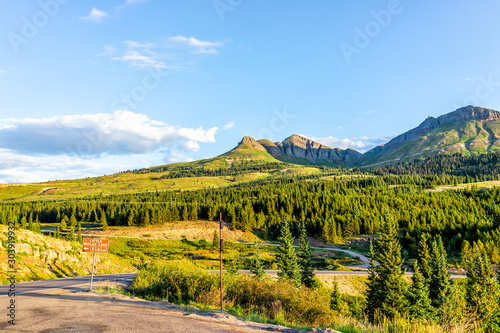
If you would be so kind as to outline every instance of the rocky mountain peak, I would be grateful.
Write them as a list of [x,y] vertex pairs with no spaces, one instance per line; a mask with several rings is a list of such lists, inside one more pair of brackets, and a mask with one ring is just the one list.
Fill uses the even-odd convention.
[[352,149],[344,150],[337,148],[333,149],[303,136],[294,134],[280,142],[272,142],[266,139],[262,139],[258,141],[267,151],[269,153],[275,157],[280,157],[293,160],[298,158],[313,164],[317,163],[352,164],[358,161],[361,155],[360,153]]
[[240,145],[246,145],[259,150],[264,151],[268,151],[261,144],[251,137],[245,135],[239,144]]
[[453,121],[466,121],[470,120],[483,121],[488,121],[496,119],[500,119],[500,112],[491,109],[487,109],[470,105],[463,107],[456,110],[447,114],[441,116],[437,118],[441,124],[446,122]]

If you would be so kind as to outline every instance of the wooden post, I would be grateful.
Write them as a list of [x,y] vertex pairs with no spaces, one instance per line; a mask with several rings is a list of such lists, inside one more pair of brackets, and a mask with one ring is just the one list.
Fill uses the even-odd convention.
[[93,257],[92,272],[90,284],[90,289],[88,290],[92,291],[93,280],[94,272],[94,268],[95,260],[96,252],[94,252]]
[[220,229],[220,237],[219,235],[220,242],[219,246],[220,250],[220,299],[221,313],[223,313],[223,265],[222,259],[223,247],[224,246],[222,236],[222,213],[220,213],[220,219],[219,223]]

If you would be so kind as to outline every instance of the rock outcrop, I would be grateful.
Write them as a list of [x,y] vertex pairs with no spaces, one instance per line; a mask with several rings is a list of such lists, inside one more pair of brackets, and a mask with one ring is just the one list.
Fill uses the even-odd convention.
[[276,157],[284,157],[289,159],[298,158],[304,159],[314,164],[322,164],[326,163],[339,164],[354,164],[358,162],[361,156],[360,153],[352,149],[343,150],[338,148],[334,149],[299,135],[294,134],[286,139],[282,142],[278,142],[272,143],[271,141],[264,139],[257,142],[262,146],[272,155]]
[[238,145],[246,145],[261,151],[266,151],[266,147],[265,149],[259,142],[252,138],[247,136],[246,135]]

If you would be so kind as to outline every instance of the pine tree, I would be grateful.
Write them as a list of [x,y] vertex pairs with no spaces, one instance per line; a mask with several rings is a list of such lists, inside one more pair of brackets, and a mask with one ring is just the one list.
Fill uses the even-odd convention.
[[293,237],[291,233],[289,223],[285,220],[283,220],[281,228],[281,235],[278,239],[279,244],[277,258],[278,262],[278,266],[280,270],[278,273],[278,278],[289,280],[294,283],[297,287],[300,286],[300,277],[299,266],[297,262],[297,257],[295,251],[293,247]]
[[214,230],[212,245],[213,249],[219,250],[220,248],[220,243],[219,232],[218,234],[217,230]]
[[105,231],[109,229],[106,217],[106,214],[103,212],[101,212],[101,217],[100,221],[102,229],[103,230]]
[[151,220],[149,211],[150,210],[146,209],[144,214],[143,217],[142,225],[145,226],[149,226],[151,224]]
[[35,233],[36,232],[41,233],[41,224],[38,219],[37,217],[34,228]]
[[428,238],[426,233],[423,233],[418,244],[418,254],[417,259],[419,263],[419,268],[422,275],[424,279],[426,284],[430,284],[432,273],[432,268],[430,263],[431,259],[430,252],[428,244]]
[[77,221],[74,215],[71,215],[70,219],[69,220],[69,227],[73,227],[73,228],[77,226]]
[[81,223],[78,223],[78,230],[77,241],[80,243],[82,243],[83,240],[82,235]]
[[70,241],[74,241],[75,239],[75,233],[74,235],[75,230],[72,226],[69,230],[68,234],[66,236],[66,240]]
[[64,215],[60,222],[59,226],[61,230],[64,230],[68,228],[67,224],[69,220],[67,216],[65,215]]
[[241,263],[239,259],[240,258],[232,257],[226,264],[226,271],[230,274],[234,275],[237,274],[241,267]]
[[27,222],[27,220],[25,216],[23,216],[20,221],[20,227],[22,228],[26,228]]
[[62,238],[61,237],[60,229],[59,225],[56,229],[55,235],[54,237],[58,239]]
[[461,253],[461,255],[462,263],[466,263],[471,256],[472,252],[472,250],[470,244],[467,240],[464,240],[462,244]]
[[33,215],[32,212],[29,216],[28,222],[28,226],[27,229],[31,231],[34,231],[33,217],[31,216]]
[[128,226],[132,226],[136,223],[134,223],[135,216],[134,211],[131,211],[129,215],[128,216],[127,220],[127,224]]
[[250,268],[250,273],[254,274],[256,278],[260,279],[264,277],[265,273],[260,252],[260,248],[257,242],[255,245],[255,252],[253,261]]
[[412,318],[419,319],[431,319],[434,314],[434,309],[431,304],[431,301],[429,297],[429,290],[425,278],[422,273],[420,269],[417,260],[414,264],[414,273],[412,279],[412,286],[408,289],[407,297],[409,305],[408,310],[409,314]]
[[338,311],[339,309],[342,301],[341,298],[341,293],[340,293],[338,284],[337,277],[334,277],[331,295],[330,296],[330,309]]
[[438,236],[438,238],[432,242],[431,253],[431,260],[430,265],[432,269],[432,274],[429,285],[429,296],[431,299],[432,303],[435,308],[440,309],[444,303],[449,292],[450,282],[450,275],[447,262],[447,255],[443,245],[441,237]]
[[376,258],[374,247],[372,243],[370,243],[370,249],[369,253],[370,263],[368,270],[367,296],[367,300],[365,310],[371,323],[376,321],[377,314],[381,305],[381,300],[378,294],[379,293],[378,286],[379,281],[378,281],[375,262],[375,256]]
[[466,263],[467,275],[465,291],[465,299],[469,308],[477,315],[479,320],[483,320],[489,316],[498,306],[498,286],[493,273],[487,254],[481,251],[478,245],[474,243],[474,247],[471,256]]
[[[390,214],[386,213],[383,217],[381,223],[381,232],[374,249],[376,260],[380,263],[375,269],[375,276],[370,276],[374,273],[370,271],[369,282],[369,291],[368,300],[370,303],[367,309],[370,320],[375,321],[377,311],[383,316],[389,319],[392,319],[405,312],[406,304],[406,300],[405,296],[406,290],[406,283],[404,279],[404,273],[401,269],[403,262],[401,254],[401,246],[397,237],[398,230],[395,222]],[[374,296],[369,294],[374,292]],[[378,300],[373,299],[378,296]]]
[[304,223],[301,223],[300,228],[300,243],[298,255],[300,266],[301,281],[305,286],[310,288],[314,286],[314,270],[311,258],[311,250],[309,242],[307,239],[307,232]]

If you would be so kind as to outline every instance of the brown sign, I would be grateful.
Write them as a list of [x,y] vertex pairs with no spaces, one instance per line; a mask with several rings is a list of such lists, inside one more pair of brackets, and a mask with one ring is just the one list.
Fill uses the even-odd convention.
[[108,251],[109,241],[108,239],[88,238],[84,238],[83,241],[83,252],[105,253],[109,252]]

